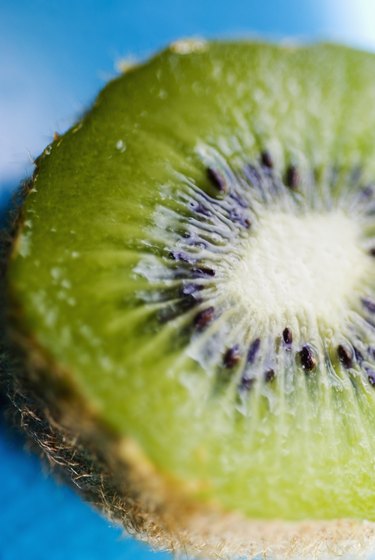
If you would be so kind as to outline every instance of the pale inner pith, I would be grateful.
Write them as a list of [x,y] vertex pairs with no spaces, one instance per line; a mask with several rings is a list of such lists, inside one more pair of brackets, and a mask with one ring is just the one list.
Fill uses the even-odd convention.
[[256,228],[244,241],[242,257],[229,273],[225,289],[241,302],[254,319],[258,318],[261,323],[267,318],[281,328],[289,317],[297,317],[301,315],[332,327],[341,320],[350,303],[358,301],[358,290],[369,271],[369,259],[360,244],[360,225],[340,211],[328,212],[324,214],[311,212],[301,215],[269,211],[259,221]]

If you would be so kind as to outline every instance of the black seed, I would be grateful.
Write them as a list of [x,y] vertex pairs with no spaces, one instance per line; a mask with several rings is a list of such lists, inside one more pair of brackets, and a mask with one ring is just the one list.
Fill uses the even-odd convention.
[[367,310],[371,313],[375,313],[375,302],[372,300],[368,298],[363,298],[362,301],[362,303]]
[[289,345],[292,344],[293,340],[292,332],[290,328],[286,327],[283,331],[283,337],[284,343]]
[[191,283],[187,284],[186,284],[180,288],[180,292],[179,292],[181,296],[189,296],[197,292],[203,290],[204,286],[198,284]]
[[368,380],[370,384],[370,385],[375,386],[375,370],[369,369],[368,371],[367,369],[367,374]]
[[238,344],[230,348],[225,352],[223,359],[223,363],[225,367],[230,369],[236,366],[240,361],[241,357]]
[[267,383],[272,382],[275,378],[275,373],[273,369],[268,369],[264,374],[264,378]]
[[228,185],[225,179],[225,178],[220,172],[213,168],[209,167],[208,169],[207,167],[207,175],[211,183],[221,194],[225,194],[228,190]]
[[346,369],[348,369],[352,367],[353,363],[353,353],[351,349],[346,346],[340,344],[337,348],[337,353],[340,361]]
[[252,387],[254,384],[255,380],[254,378],[250,378],[246,376],[243,376],[241,379],[239,386],[239,390],[242,391],[250,391]]
[[265,150],[261,154],[261,162],[264,167],[271,169],[273,168],[273,161],[269,152]]
[[192,256],[182,251],[172,251],[169,253],[169,257],[174,260],[190,264],[193,264],[197,261]]
[[193,277],[196,277],[201,278],[206,276],[213,277],[215,276],[215,271],[212,269],[208,267],[200,267],[198,268],[192,268]]
[[311,371],[316,367],[317,363],[316,357],[314,355],[313,351],[309,345],[304,345],[299,353],[299,355],[301,363],[303,369],[307,371]]
[[369,250],[369,254],[370,256],[375,257],[375,247],[374,247]]
[[291,165],[287,168],[285,176],[285,183],[290,189],[295,190],[298,188],[300,181],[300,176],[298,171],[295,165]]
[[202,330],[211,323],[214,318],[214,307],[211,306],[198,313],[194,319],[194,325],[198,330]]
[[247,358],[247,362],[250,364],[254,362],[257,354],[259,350],[261,342],[260,338],[256,338],[251,344],[248,351]]
[[241,213],[235,208],[231,208],[229,215],[232,222],[238,223],[247,229],[249,229],[251,225],[251,224],[250,220]]

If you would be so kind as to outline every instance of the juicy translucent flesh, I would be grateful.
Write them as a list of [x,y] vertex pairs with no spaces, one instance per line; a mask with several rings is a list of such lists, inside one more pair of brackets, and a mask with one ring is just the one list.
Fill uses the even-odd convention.
[[[24,227],[10,270],[11,287],[21,305],[26,326],[44,348],[70,374],[89,403],[117,433],[133,437],[160,470],[190,484],[201,500],[211,500],[254,517],[293,519],[353,517],[375,519],[375,390],[366,378],[375,360],[369,355],[346,370],[337,357],[337,345],[356,342],[365,351],[375,339],[374,327],[362,319],[361,298],[374,295],[374,259],[367,254],[375,229],[367,205],[356,198],[357,190],[375,181],[375,60],[372,56],[337,47],[281,48],[263,44],[199,44],[196,49],[171,49],[108,85],[83,120],[43,152],[33,190],[27,201]],[[263,150],[273,155],[273,175],[282,179],[288,163],[298,166],[302,179],[301,191],[268,198],[231,175],[227,181],[254,202],[251,227],[243,230],[227,223],[219,198],[213,200],[213,219],[189,212],[183,202],[200,200],[201,192],[211,192],[205,167],[215,165],[228,174],[240,172],[249,162],[257,167]],[[194,321],[195,309],[164,321],[154,319],[166,304],[161,294],[181,282],[175,278],[169,253],[181,245],[181,230],[205,231],[206,240],[218,249],[212,254],[202,248],[204,261],[215,267],[216,277],[204,278],[205,308],[212,303],[218,317],[204,330],[183,335],[185,327]],[[239,390],[239,369],[221,385],[223,351],[239,342],[243,355],[256,338],[261,340],[260,355],[248,373],[257,380],[249,390]],[[304,343],[314,348],[318,365],[306,372],[297,356]],[[292,348],[283,348],[281,329],[289,326],[294,334]],[[262,372],[273,368],[275,381],[266,384]],[[266,185],[270,174],[261,170]],[[304,266],[304,245],[308,255]],[[233,235],[233,243],[224,240]]]

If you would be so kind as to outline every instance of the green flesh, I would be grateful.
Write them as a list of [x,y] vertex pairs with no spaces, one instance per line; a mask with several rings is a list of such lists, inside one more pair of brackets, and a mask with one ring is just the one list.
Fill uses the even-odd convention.
[[[262,184],[272,180],[259,163],[261,153],[267,149],[274,161],[273,177],[282,178],[291,162],[298,167],[303,180],[299,195],[289,191],[263,204],[301,216],[307,210],[329,212],[344,200],[347,209],[363,187],[375,180],[375,57],[338,47],[281,48],[267,45],[211,43],[189,54],[167,51],[108,85],[80,124],[49,146],[40,158],[33,189],[26,202],[24,227],[9,272],[10,287],[21,306],[25,326],[45,350],[71,375],[84,398],[118,434],[133,437],[161,472],[185,482],[197,482],[197,499],[211,500],[252,517],[294,519],[366,518],[375,521],[375,390],[369,381],[375,358],[367,351],[375,341],[375,330],[369,325],[340,318],[340,331],[328,321],[289,318],[294,337],[291,349],[280,340],[282,332],[268,321],[248,321],[242,302],[232,292],[229,304],[219,292],[232,256],[241,258],[241,244],[254,230],[238,223],[230,229],[234,245],[229,245],[215,218],[205,229],[205,239],[218,248],[203,262],[217,273],[183,283],[204,286],[198,307],[166,317],[167,299],[178,301],[182,282],[175,274],[191,279],[191,267],[169,253],[186,249],[185,231],[199,232],[207,217],[182,201],[199,201],[200,189],[213,197],[204,199],[212,210],[222,203],[207,175],[206,165],[226,174],[230,188],[247,189],[229,174],[240,173],[249,162],[262,174]],[[375,227],[364,210],[374,204],[372,200],[357,205],[363,240],[371,240]],[[363,356],[345,368],[337,356],[337,346],[344,343],[358,347]],[[374,290],[374,260],[363,251],[370,273],[359,280],[358,291],[371,298]],[[317,365],[311,372],[300,363],[299,352],[305,343],[316,349]],[[191,327],[198,313],[213,303],[216,320],[198,330]],[[238,342],[242,360],[232,368],[223,366],[223,353]],[[245,364],[249,345],[259,337],[262,345],[254,364]],[[342,304],[367,317],[358,298]],[[265,369],[275,370],[275,379],[267,384],[262,376]],[[242,381],[244,369],[256,380],[250,388]],[[262,199],[250,188],[245,200]]]

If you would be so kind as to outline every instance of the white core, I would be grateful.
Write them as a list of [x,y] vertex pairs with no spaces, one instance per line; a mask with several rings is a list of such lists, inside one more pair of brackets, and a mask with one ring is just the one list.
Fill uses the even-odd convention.
[[364,277],[369,271],[369,260],[360,244],[360,226],[342,212],[336,211],[324,214],[313,212],[299,216],[278,212],[269,212],[259,221],[257,229],[245,242],[243,259],[231,270],[229,281],[226,287],[246,308],[253,318],[264,324],[264,317],[281,326],[288,317],[304,316],[321,321],[332,327],[339,321],[351,301],[355,301],[356,291]]

